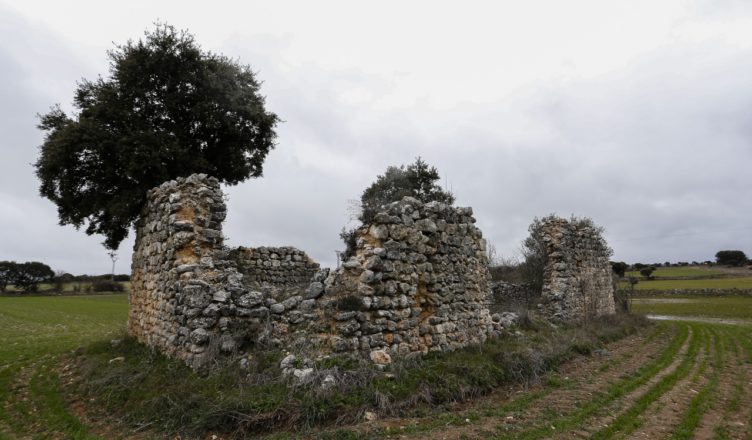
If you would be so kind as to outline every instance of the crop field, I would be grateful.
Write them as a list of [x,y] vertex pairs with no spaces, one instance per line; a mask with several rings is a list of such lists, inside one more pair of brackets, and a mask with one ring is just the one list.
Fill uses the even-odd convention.
[[636,290],[676,290],[689,289],[693,290],[708,289],[752,289],[752,277],[741,277],[737,278],[694,279],[669,279],[641,280],[634,286]]
[[[418,438],[432,439],[475,438],[510,439],[632,438],[711,439],[752,439],[752,394],[747,392],[752,379],[752,326],[666,320],[643,328],[637,332],[595,350],[586,349],[535,384],[503,386],[483,396],[461,402],[418,406],[401,412],[378,413],[377,420],[341,426],[310,427],[304,432],[279,432],[265,436],[269,439],[306,438],[339,439]],[[81,438],[164,438],[162,434],[123,425],[104,426],[100,420],[91,420],[63,391],[69,378],[67,359],[72,350],[96,340],[108,340],[121,334],[128,308],[125,295],[100,296],[0,298],[0,434],[0,438]],[[641,312],[686,315],[705,309],[707,316],[749,318],[747,298],[714,298],[699,308],[687,309],[683,302],[655,302],[634,307]],[[213,438],[211,432],[200,438]],[[217,438],[228,438],[217,432]]]
[[632,310],[637,313],[659,315],[685,316],[719,318],[729,318],[748,319],[752,324],[752,297],[746,296],[691,296],[683,297],[674,295],[662,297],[654,296],[642,298],[636,298],[632,300]]
[[[650,279],[646,279],[636,271],[627,272],[627,276],[635,277],[638,282],[633,288],[638,291],[653,290],[694,290],[717,289],[752,289],[752,272],[744,267],[733,268],[716,266],[711,267],[699,266],[690,266],[686,267],[660,267],[653,272]],[[627,281],[623,280],[620,284],[620,289],[628,289]]]
[[67,410],[60,392],[61,375],[56,371],[60,356],[91,341],[110,337],[123,330],[127,316],[127,295],[117,295],[34,297],[0,297],[0,412],[0,438],[90,438],[87,427]]
[[410,419],[389,419],[353,432],[352,438],[423,438],[570,439],[574,438],[609,439],[615,438],[656,439],[748,439],[752,437],[752,397],[746,391],[752,378],[752,336],[750,327],[676,321],[660,323],[648,332],[611,344],[605,353],[579,359],[567,364],[543,385],[529,389],[516,388],[500,391],[472,405],[458,406],[456,410]]

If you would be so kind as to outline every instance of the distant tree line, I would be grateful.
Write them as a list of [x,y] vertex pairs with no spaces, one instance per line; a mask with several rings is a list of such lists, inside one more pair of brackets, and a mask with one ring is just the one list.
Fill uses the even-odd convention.
[[28,262],[18,263],[14,261],[0,261],[0,292],[5,292],[11,286],[26,292],[33,292],[38,290],[40,284],[48,283],[53,284],[56,291],[62,291],[65,283],[88,283],[87,289],[91,291],[124,291],[120,283],[130,281],[130,276],[126,274],[113,275],[109,274],[97,275],[74,275],[61,271],[55,272],[46,264],[39,262]]
[[17,263],[13,261],[2,261],[0,264],[0,291],[4,292],[8,285],[13,285],[25,291],[33,291],[37,290],[39,284],[52,281],[55,275],[54,271],[46,264],[39,262],[31,262]]
[[703,265],[707,266],[718,265],[737,267],[752,263],[752,262],[742,250],[722,250],[715,253],[715,261],[707,260],[701,262],[697,261],[687,262],[689,261],[681,261],[673,263],[669,261],[661,263],[644,263],[638,262],[630,265],[624,262],[619,262],[611,261],[613,272],[620,277],[625,277],[627,271],[633,271],[638,272],[642,275],[648,277],[643,271],[652,273],[656,268],[663,267],[676,267],[697,266]]

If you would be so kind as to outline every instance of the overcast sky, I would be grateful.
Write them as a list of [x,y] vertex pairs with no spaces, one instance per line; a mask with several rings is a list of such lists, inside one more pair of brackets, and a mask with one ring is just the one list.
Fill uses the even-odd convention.
[[[278,144],[266,160],[264,176],[227,189],[229,214],[224,228],[230,246],[294,245],[325,265],[334,265],[340,228],[349,222],[348,203],[389,166],[412,162],[417,155],[436,166],[461,206],[472,206],[485,237],[505,256],[515,256],[533,218],[551,214],[587,216],[603,227],[617,260],[650,262],[708,260],[720,249],[752,249],[752,1],[572,1],[478,2],[396,1],[288,2],[84,1],[0,0],[0,260],[39,260],[71,273],[107,273],[111,265],[99,237],[59,225],[54,204],[40,197],[32,166],[42,139],[35,117],[57,102],[70,111],[76,80],[107,74],[107,49],[139,36],[157,20],[190,30],[204,49],[219,52],[252,66],[262,81],[268,107],[285,121],[278,127]],[[129,273],[133,235],[121,247],[116,272]]]

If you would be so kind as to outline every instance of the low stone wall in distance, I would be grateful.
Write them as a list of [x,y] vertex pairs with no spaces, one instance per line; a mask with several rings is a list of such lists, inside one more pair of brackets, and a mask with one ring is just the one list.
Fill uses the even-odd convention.
[[297,286],[306,285],[311,282],[314,275],[321,266],[313,260],[303,251],[293,247],[265,247],[251,248],[241,247],[231,251],[230,258],[236,262],[238,270],[243,274],[245,283],[269,284],[276,286]]
[[635,290],[632,292],[626,289],[621,289],[620,292],[627,294],[636,298],[642,297],[657,296],[682,295],[693,296],[752,296],[752,289],[745,289],[731,288],[727,289],[715,288],[706,288],[702,289],[668,289],[664,290],[652,289],[645,289]]

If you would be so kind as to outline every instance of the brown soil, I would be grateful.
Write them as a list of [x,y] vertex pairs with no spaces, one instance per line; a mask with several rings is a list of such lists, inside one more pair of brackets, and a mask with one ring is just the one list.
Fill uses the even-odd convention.
[[555,437],[563,439],[576,438],[588,438],[596,432],[607,426],[612,422],[625,410],[631,407],[639,397],[666,376],[677,369],[688,349],[690,339],[694,336],[690,334],[673,362],[645,383],[630,393],[614,402],[607,410],[603,411],[605,415],[590,420],[586,426],[582,429],[561,434]]
[[[703,349],[696,358],[689,374],[679,381],[656,402],[651,405],[643,414],[641,427],[629,436],[630,438],[643,439],[666,438],[678,424],[689,404],[696,395],[708,381],[708,377],[713,374],[712,353],[708,353]],[[700,375],[698,371],[703,362],[708,362],[704,374]],[[716,348],[712,346],[711,351]]]
[[[710,408],[703,416],[695,432],[695,439],[710,439],[716,436],[715,428],[722,427],[730,439],[748,439],[750,415],[749,410],[752,406],[752,395],[748,391],[752,385],[752,365],[743,351],[743,347],[737,346],[735,350],[728,353],[724,367],[727,373],[721,375],[715,400]],[[731,407],[733,399],[738,399],[735,406]],[[741,389],[737,388],[741,384]]]
[[[469,422],[464,426],[442,426],[438,429],[409,435],[397,435],[390,438],[417,438],[432,439],[480,438],[506,432],[511,433],[537,426],[551,418],[552,414],[564,415],[572,412],[579,404],[587,401],[610,384],[630,374],[652,358],[667,345],[671,335],[656,339],[646,346],[646,334],[642,333],[628,337],[609,345],[606,352],[589,356],[580,356],[569,362],[560,369],[559,376],[565,381],[565,385],[554,390],[541,398],[524,411],[489,415]],[[518,386],[498,391],[472,402],[455,405],[448,410],[457,415],[458,420],[469,420],[470,413],[481,413],[498,408],[525,394],[543,390],[541,386],[530,388]],[[364,434],[381,431],[389,427],[392,432],[399,432],[400,426],[408,429],[412,426],[429,424],[435,419],[435,415],[422,418],[390,418],[356,427],[358,431]],[[612,366],[603,372],[603,364],[608,361],[612,362]]]

